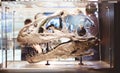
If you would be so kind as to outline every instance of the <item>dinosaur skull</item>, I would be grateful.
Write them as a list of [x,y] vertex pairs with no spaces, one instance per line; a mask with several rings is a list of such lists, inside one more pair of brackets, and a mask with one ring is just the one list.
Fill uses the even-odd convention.
[[[38,19],[31,24],[27,26],[23,27],[23,30],[22,28],[18,35],[17,40],[22,47],[22,45],[25,46],[25,45],[32,46],[36,51],[36,53],[34,54],[32,53],[28,54],[27,59],[28,62],[30,63],[34,63],[42,61],[51,59],[60,57],[63,58],[74,57],[82,55],[89,55],[92,53],[88,53],[84,52],[86,51],[90,48],[94,46],[98,43],[98,39],[97,38],[93,36],[89,36],[85,37],[83,36],[79,36],[79,35],[75,33],[66,32],[60,31],[62,30],[53,29],[54,33],[50,33],[46,32],[42,33],[38,33],[38,28],[42,26],[42,25],[44,26],[46,22],[47,22],[51,19],[56,17],[60,17],[65,14],[63,13],[65,12],[62,11],[58,12],[50,16],[46,17],[45,17],[42,19]],[[26,29],[27,30],[32,27],[35,29],[33,30],[29,33],[27,31],[23,31]],[[69,39],[69,40],[62,42],[61,42],[60,38],[65,38]],[[37,26],[38,27],[34,27],[35,22],[39,22]],[[46,28],[45,31],[47,30]]]

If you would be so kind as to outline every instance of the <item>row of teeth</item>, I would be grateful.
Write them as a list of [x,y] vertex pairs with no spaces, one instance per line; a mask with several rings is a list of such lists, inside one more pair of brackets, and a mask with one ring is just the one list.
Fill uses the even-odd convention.
[[[48,44],[48,43],[45,43],[44,44],[42,43],[42,44],[35,44],[40,46],[40,49],[42,49],[42,52],[40,53],[35,48],[34,51],[31,52],[27,55],[27,59],[28,57],[33,57],[39,55],[39,54],[45,54],[53,50],[54,49],[59,45],[60,45],[60,43],[58,42],[55,43],[55,42],[52,42]],[[28,46],[33,46],[34,44],[33,45],[28,45]],[[69,41],[66,41],[69,42]],[[61,44],[62,44],[62,43]],[[63,43],[64,44],[64,43]]]
[[[41,48],[39,49],[43,49],[42,50],[41,54],[45,54],[53,50],[54,48],[53,44],[51,47],[51,45],[47,46],[46,44],[37,44],[40,45]],[[31,52],[31,50],[26,56],[27,58],[31,57],[36,56],[39,54],[37,50],[33,49],[35,50]],[[30,45],[29,44],[29,46],[30,46]],[[32,46],[32,45],[31,44],[31,46]]]
[[[57,45],[52,45],[56,43],[47,44],[49,43],[43,43],[45,44],[41,43],[43,44],[38,44],[36,45],[40,45],[41,48],[39,49],[42,49],[42,52],[40,53],[36,50],[34,49],[35,50],[31,52],[26,56],[29,57],[33,57],[38,55],[41,54],[45,54],[53,50]],[[28,45],[31,46],[33,45]],[[78,43],[77,41],[76,43]]]

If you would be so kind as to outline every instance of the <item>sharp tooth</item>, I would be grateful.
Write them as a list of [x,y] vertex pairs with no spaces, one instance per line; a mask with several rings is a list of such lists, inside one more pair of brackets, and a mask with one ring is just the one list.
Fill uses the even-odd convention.
[[28,54],[27,53],[26,58],[30,58],[30,55]]

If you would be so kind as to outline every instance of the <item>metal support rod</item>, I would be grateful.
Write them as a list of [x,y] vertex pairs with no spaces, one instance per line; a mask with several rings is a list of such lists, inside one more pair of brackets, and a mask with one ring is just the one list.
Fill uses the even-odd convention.
[[[49,52],[49,46],[47,42],[46,44],[47,48],[46,46],[46,52]],[[45,65],[50,65],[48,59],[47,62]]]
[[101,52],[102,54],[101,50],[102,52],[101,48],[101,44],[99,44],[99,60],[102,61],[102,57],[101,54],[102,56]]
[[8,46],[7,41],[8,40],[7,37],[7,18],[6,17],[7,9],[10,9],[7,7],[5,7],[5,29],[4,27],[5,33],[5,66],[7,69],[7,51],[8,47],[6,46]]
[[15,32],[14,34],[15,28],[15,21],[14,14],[15,16],[15,11],[13,11],[13,61],[15,61]]
[[[109,49],[108,47],[109,53],[109,60],[110,68],[112,68],[112,53],[111,42],[111,38],[112,40],[111,35],[111,29],[110,18],[108,18],[108,22],[109,26]],[[108,12],[108,17],[110,16],[110,9],[108,6],[106,7]]]
[[[2,31],[1,36],[1,48],[2,60],[2,66],[3,68],[3,63],[4,61],[3,60],[3,55],[4,55],[3,51],[4,53],[3,48],[3,34],[4,28],[3,30],[3,25],[1,25],[1,33]],[[3,15],[4,11],[3,11],[2,12],[2,17],[3,19]],[[3,10],[3,7],[2,9]],[[2,22],[3,22],[3,21],[2,20]]]
[[[101,47],[100,41],[98,45],[99,53],[99,59],[101,62],[102,58],[102,53],[101,50],[102,52]],[[101,42],[101,35],[100,28],[101,30],[100,24],[98,19],[98,25],[99,23],[98,28],[98,37],[100,40]],[[99,19],[99,14],[98,17]],[[98,10],[98,12],[99,12],[99,11]]]
[[80,55],[79,61],[80,61],[79,65],[84,65],[82,62],[82,55]]
[[47,62],[45,65],[50,65],[48,59]]

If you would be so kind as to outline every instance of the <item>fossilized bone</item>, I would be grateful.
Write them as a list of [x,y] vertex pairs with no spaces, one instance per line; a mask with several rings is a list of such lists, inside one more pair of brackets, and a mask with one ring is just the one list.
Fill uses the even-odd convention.
[[48,60],[61,57],[62,58],[79,57],[77,56],[84,55],[82,56],[86,55],[90,55],[94,53],[92,52],[87,53],[84,51],[86,51],[93,46],[95,46],[96,42],[97,44],[97,39],[94,38],[90,40],[89,39],[85,41],[75,40],[77,41],[70,40],[72,41],[65,42],[62,44],[58,45],[52,50],[47,53],[43,54],[44,53],[38,54],[37,55],[30,57],[30,55],[27,59],[29,63],[36,63],[42,61]]
[[[98,39],[95,38],[97,37],[91,36],[83,37],[79,36],[74,33],[65,32],[58,30],[56,30],[60,32],[49,33],[43,32],[45,33],[38,33],[38,31],[39,27],[44,26],[45,26],[46,23],[51,19],[56,17],[60,17],[62,16],[64,12],[62,10],[61,12],[53,14],[53,15],[46,17],[38,19],[31,24],[28,25],[24,27],[21,30],[18,35],[17,40],[20,44],[20,45],[24,45],[28,44],[26,45],[40,44],[38,45],[49,43],[53,43],[49,46],[53,46],[53,45],[55,46],[51,48],[53,49],[46,53],[36,53],[36,55],[29,56],[28,54],[27,59],[27,61],[30,63],[34,63],[42,61],[51,59],[61,57],[63,58],[74,57],[81,55],[89,55],[92,53],[88,53],[84,52],[86,51],[90,48],[96,45],[96,44],[98,40]],[[63,42],[58,42],[61,38],[69,38],[69,41]],[[31,27],[35,28],[29,33],[26,31],[29,30],[30,27],[31,29]],[[36,22],[40,22],[39,23],[36,28],[34,25]],[[57,29],[53,29],[54,31]],[[45,30],[45,27],[44,28]],[[56,41],[57,40],[57,43]]]

